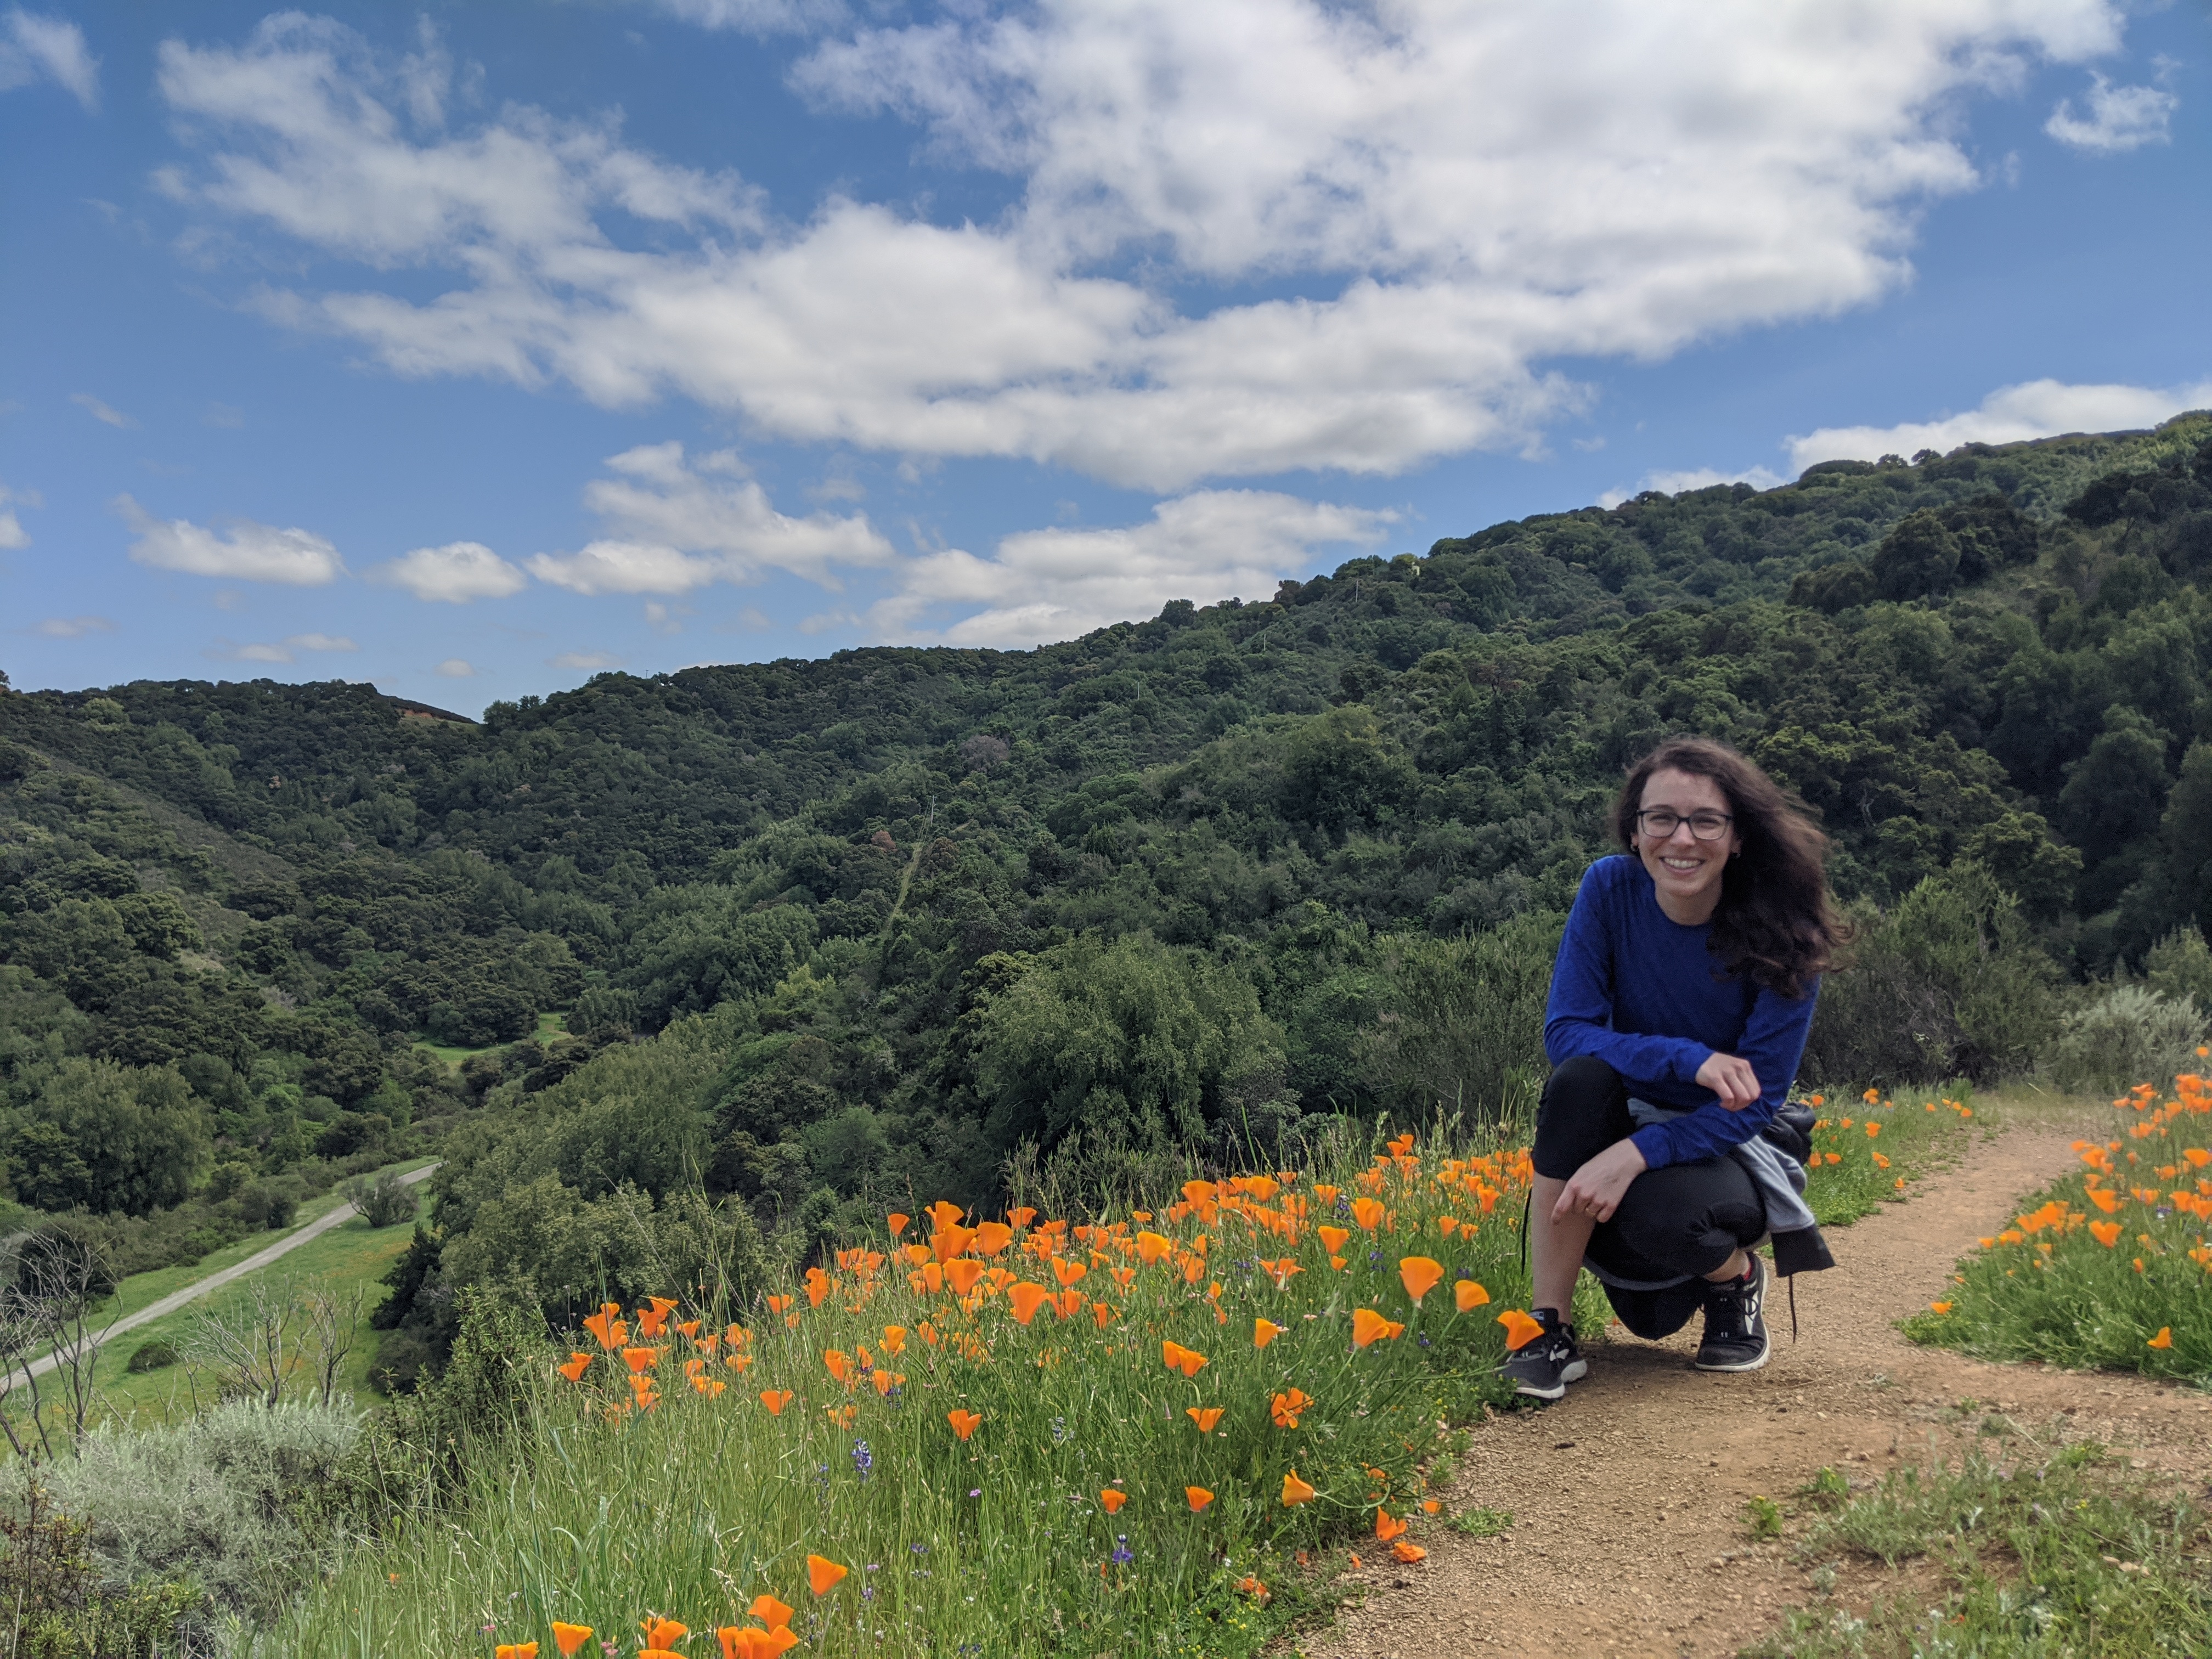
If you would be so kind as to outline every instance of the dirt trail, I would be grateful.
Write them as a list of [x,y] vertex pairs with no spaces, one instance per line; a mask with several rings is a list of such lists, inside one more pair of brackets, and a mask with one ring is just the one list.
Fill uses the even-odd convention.
[[[1698,1323],[1665,1345],[1642,1344],[1613,1327],[1614,1340],[1589,1346],[1592,1373],[1552,1408],[1504,1415],[1479,1427],[1449,1500],[1451,1510],[1480,1505],[1512,1512],[1517,1522],[1506,1537],[1476,1540],[1432,1526],[1422,1534],[1430,1559],[1413,1570],[1368,1565],[1364,1600],[1315,1650],[1333,1659],[1414,1659],[1482,1650],[1527,1656],[1730,1655],[1771,1630],[1784,1607],[1815,1600],[1784,1544],[1748,1545],[1741,1510],[1754,1493],[1783,1498],[1828,1464],[1861,1481],[1917,1455],[1968,1399],[2031,1425],[2068,1413],[2075,1431],[2129,1450],[2149,1466],[2203,1475],[2212,1469],[2212,1400],[2135,1376],[1988,1364],[1905,1343],[1892,1322],[1941,1297],[1953,1261],[2009,1218],[2014,1200],[2072,1165],[2068,1144],[2081,1128],[2043,1119],[1978,1141],[1954,1168],[1928,1179],[1912,1200],[1829,1235],[1838,1268],[1799,1279],[1800,1340],[1791,1345],[1786,1298],[1770,1304],[1775,1358],[1759,1373],[1715,1377],[1690,1369]],[[1872,1588],[1885,1575],[1846,1571],[1841,1594]]]

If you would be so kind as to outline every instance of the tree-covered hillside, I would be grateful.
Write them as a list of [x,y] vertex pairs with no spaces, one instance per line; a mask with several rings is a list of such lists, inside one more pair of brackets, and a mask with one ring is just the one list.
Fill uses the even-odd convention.
[[[1035,653],[891,649],[644,678],[605,674],[576,692],[492,707],[481,727],[416,718],[363,686],[140,683],[95,691],[0,696],[0,1153],[20,1203],[253,1224],[288,1178],[438,1141],[444,1230],[410,1257],[421,1284],[527,1273],[548,1301],[705,1245],[720,1214],[817,1237],[865,1193],[978,1195],[1007,1180],[1126,1181],[1165,1151],[1268,1140],[1315,1112],[1487,1108],[1525,1088],[1552,929],[1603,837],[1602,812],[1623,766],[1662,732],[1694,729],[1744,746],[1817,806],[1837,844],[1837,888],[1871,915],[1945,880],[2075,980],[2136,965],[2175,926],[2212,920],[2212,416],[2188,416],[2156,430],[1817,467],[1776,490],[1728,486],[1504,524],[1240,603],[1189,605]],[[2003,1054],[1960,1040],[1942,1062],[1996,1066]],[[485,1050],[452,1073],[422,1043]],[[1869,1066],[1937,1065],[1928,1046]]]

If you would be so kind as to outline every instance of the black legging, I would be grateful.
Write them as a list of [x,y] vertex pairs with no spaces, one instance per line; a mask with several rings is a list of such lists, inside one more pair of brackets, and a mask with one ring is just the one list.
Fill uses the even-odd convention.
[[[1608,1298],[1625,1325],[1637,1335],[1655,1340],[1679,1329],[1704,1303],[1703,1277],[1722,1266],[1738,1249],[1753,1245],[1767,1231],[1764,1206],[1746,1170],[1732,1158],[1718,1156],[1645,1171],[1632,1181],[1612,1218],[1595,1227],[1584,1259],[1615,1278],[1649,1282],[1690,1278],[1691,1283],[1660,1291],[1625,1291],[1607,1284]],[[1537,1175],[1563,1181],[1571,1178],[1585,1163],[1634,1131],[1625,1082],[1609,1065],[1583,1055],[1565,1060],[1553,1071],[1543,1093],[1531,1160]]]

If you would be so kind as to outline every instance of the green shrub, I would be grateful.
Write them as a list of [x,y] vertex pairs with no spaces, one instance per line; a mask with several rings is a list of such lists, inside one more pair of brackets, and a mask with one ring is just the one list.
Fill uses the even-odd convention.
[[1980,864],[1964,860],[1922,882],[1887,915],[1861,912],[1852,962],[1826,981],[1800,1073],[1807,1079],[1860,1079],[1885,1086],[1929,1083],[1959,1076],[1983,1084],[2028,1070],[2057,1030],[2057,968],[2030,937],[2015,898]]
[[1384,963],[1384,1006],[1376,1024],[1360,1031],[1355,1046],[1376,1097],[1402,1121],[1425,1121],[1440,1109],[1487,1120],[1531,1121],[1547,1067],[1543,1048],[1544,1010],[1564,918],[1542,912],[1525,914],[1486,933],[1452,940],[1401,935],[1390,939]]
[[2049,1054],[2048,1068],[2053,1082],[2063,1091],[2115,1095],[2145,1079],[2164,1083],[2192,1066],[2195,1049],[2205,1042],[2205,1019],[2191,1000],[2172,999],[2146,986],[2124,985],[2112,988],[2087,1005],[2066,1012]]
[[356,1177],[346,1184],[346,1194],[372,1228],[380,1229],[413,1220],[418,1205],[416,1186],[404,1180],[397,1171],[386,1170],[374,1178]]
[[2212,947],[2209,947],[2200,929],[2188,925],[2170,933],[2152,947],[2146,959],[2146,983],[2175,1002],[2191,1002],[2199,1013],[2212,1015]]
[[179,1356],[174,1346],[165,1339],[155,1338],[141,1343],[130,1356],[125,1367],[128,1373],[139,1374],[165,1368],[177,1363]]
[[107,1424],[85,1438],[78,1459],[48,1468],[44,1475],[61,1510],[86,1519],[85,1550],[104,1589],[118,1593],[135,1585],[187,1578],[204,1588],[210,1600],[185,1620],[198,1641],[212,1638],[212,1619],[226,1613],[260,1621],[273,1617],[316,1564],[335,1474],[360,1432],[356,1414],[347,1410],[288,1403],[270,1410],[248,1401],[230,1401],[185,1425],[137,1431]]

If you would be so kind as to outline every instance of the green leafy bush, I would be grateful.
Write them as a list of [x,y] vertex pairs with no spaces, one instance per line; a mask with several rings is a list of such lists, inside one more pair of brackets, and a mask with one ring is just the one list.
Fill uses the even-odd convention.
[[58,1508],[87,1522],[84,1546],[101,1585],[112,1592],[149,1582],[187,1579],[204,1589],[209,1601],[186,1617],[185,1625],[202,1643],[212,1639],[215,1619],[224,1613],[267,1621],[291,1596],[325,1540],[322,1524],[341,1465],[359,1434],[358,1417],[349,1410],[285,1402],[272,1409],[234,1400],[183,1425],[147,1428],[105,1425],[83,1440],[77,1458],[48,1467],[43,1476]]
[[2195,1065],[2195,1050],[2205,1042],[2206,1018],[2191,999],[2175,1000],[2147,986],[2121,985],[2065,1013],[2048,1051],[2046,1066],[2053,1082],[2063,1091],[2111,1095],[2124,1091],[2140,1079],[2171,1079]]

